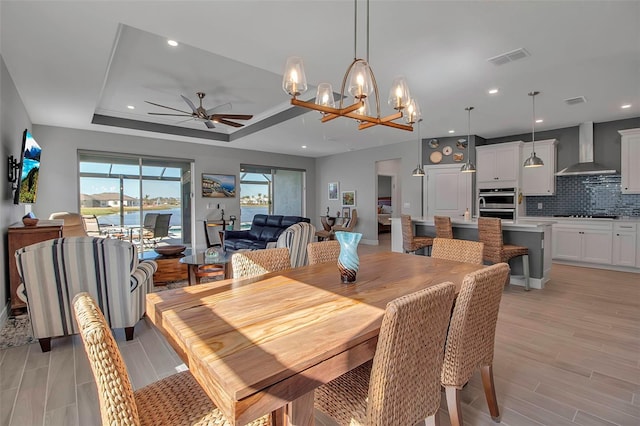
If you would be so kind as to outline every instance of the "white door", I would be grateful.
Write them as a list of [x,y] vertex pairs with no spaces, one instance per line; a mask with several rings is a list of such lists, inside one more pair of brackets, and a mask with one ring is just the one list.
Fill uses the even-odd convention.
[[459,164],[452,165],[432,166],[425,167],[426,179],[425,189],[426,193],[424,199],[426,204],[424,207],[425,214],[430,217],[437,215],[447,216],[459,218],[463,216],[467,208],[472,211],[471,173],[461,173]]

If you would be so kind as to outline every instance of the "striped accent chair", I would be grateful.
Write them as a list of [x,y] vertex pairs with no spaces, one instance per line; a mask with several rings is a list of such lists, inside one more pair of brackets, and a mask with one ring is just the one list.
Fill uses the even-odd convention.
[[292,225],[285,229],[279,237],[276,244],[277,248],[285,247],[289,249],[289,253],[291,262],[291,267],[294,268],[304,266],[308,264],[307,245],[314,240],[316,229],[314,225],[306,222],[300,222]]
[[153,287],[153,275],[157,268],[157,264],[150,260],[139,261],[136,246],[126,241],[93,237],[71,237],[50,240],[30,245],[15,252],[17,267],[23,283],[18,290],[19,296],[26,302],[34,333],[34,337],[38,339],[43,352],[49,351],[52,337],[71,335],[79,332],[73,316],[72,300],[77,293],[87,292],[96,299],[111,328],[125,328],[126,340],[132,340],[134,326],[145,313],[145,300],[148,290]]

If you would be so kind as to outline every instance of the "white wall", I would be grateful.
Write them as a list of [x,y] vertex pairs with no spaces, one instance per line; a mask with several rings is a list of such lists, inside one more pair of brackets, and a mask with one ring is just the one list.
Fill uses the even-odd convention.
[[7,162],[8,156],[13,155],[19,162],[23,131],[26,128],[31,130],[31,122],[26,110],[3,60],[0,55],[0,141],[1,145],[0,166],[0,177],[2,184],[2,200],[0,204],[0,225],[4,236],[0,241],[0,266],[2,273],[0,289],[0,328],[4,323],[8,314],[9,287],[8,268],[8,261],[13,261],[13,256],[9,258],[6,245],[7,237],[7,229],[9,225],[20,220],[25,213],[25,207],[13,205],[13,192],[7,178],[8,169]]
[[[37,217],[48,218],[49,214],[56,211],[79,211],[79,187],[77,153],[79,149],[195,160],[194,188],[195,206],[195,247],[204,247],[204,233],[202,222],[208,213],[207,204],[211,203],[214,207],[221,200],[204,199],[201,195],[201,174],[204,172],[236,175],[239,183],[240,163],[306,169],[308,182],[315,182],[315,160],[310,158],[195,144],[143,137],[74,129],[38,125],[34,125],[33,131],[34,137],[42,147],[42,157],[38,195],[38,200],[33,209]],[[239,197],[225,200],[225,216],[234,215],[240,217]],[[306,216],[311,217],[316,210],[315,203],[316,195],[312,184],[307,190]]]
[[[362,243],[367,244],[377,244],[377,177],[376,162],[385,160],[398,159],[400,165],[396,184],[401,188],[401,196],[402,204],[399,209],[399,213],[404,213],[420,217],[422,200],[421,185],[422,178],[410,176],[416,164],[416,140],[411,140],[406,142],[318,158],[316,163],[317,173],[317,193],[316,204],[318,209],[314,214],[309,214],[316,226],[320,226],[320,215],[325,215],[327,205],[332,214],[341,208],[340,201],[328,201],[327,188],[328,183],[338,181],[340,185],[340,191],[349,190],[356,190],[356,197],[358,216],[358,223],[355,230],[363,234]],[[412,135],[407,133],[408,139]]]

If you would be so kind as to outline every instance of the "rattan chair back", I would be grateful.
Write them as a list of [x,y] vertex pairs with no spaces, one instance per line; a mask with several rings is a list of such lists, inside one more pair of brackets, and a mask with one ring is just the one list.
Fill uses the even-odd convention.
[[436,233],[436,238],[446,238],[453,239],[453,234],[451,220],[450,216],[434,216],[434,220]]
[[387,304],[381,327],[373,363],[367,363],[316,389],[315,394],[315,407],[343,425],[365,424],[370,425],[414,425],[435,414],[440,406],[440,378],[445,337],[456,287],[451,283],[442,283],[396,299]]
[[289,249],[285,247],[281,248],[277,248],[249,251],[234,253],[231,260],[234,278],[241,278],[265,274],[269,272],[279,271],[291,268]]
[[410,215],[401,215],[401,224],[403,244],[403,249],[405,253],[410,252],[414,252],[419,249],[426,247],[431,246],[433,242],[433,238],[429,237],[415,237],[413,231],[413,227]]
[[97,385],[101,415],[102,425],[139,425],[140,423],[137,407],[132,386],[129,379],[126,368],[113,335],[102,313],[93,298],[86,291],[76,295],[73,300],[74,313],[84,345]]
[[333,233],[337,232],[338,231],[348,232],[352,232],[356,225],[358,220],[358,216],[356,208],[351,211],[351,216],[348,220],[348,222],[344,225],[334,225],[332,228]]
[[503,237],[501,223],[501,219],[497,218],[478,217],[478,233],[480,242],[484,243],[484,259],[492,263],[499,263],[504,261],[503,250]]
[[334,240],[330,240],[328,241],[315,242],[307,244],[307,249],[310,265],[327,262],[337,262],[340,252],[340,245],[338,241]]
[[443,238],[436,237],[433,242],[431,257],[436,258],[476,264],[483,264],[483,250],[484,244],[480,242],[466,240]]
[[505,281],[510,271],[508,264],[504,263],[498,263],[469,274],[464,278],[461,289],[457,297],[450,323],[445,351],[444,363],[441,377],[443,386],[451,386],[461,389],[468,381],[476,369],[482,366],[492,365],[494,350],[495,333],[498,312]]

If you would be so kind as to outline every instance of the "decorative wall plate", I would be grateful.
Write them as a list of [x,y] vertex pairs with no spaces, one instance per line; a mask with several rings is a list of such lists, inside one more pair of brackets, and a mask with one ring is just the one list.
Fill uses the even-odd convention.
[[444,148],[443,146],[442,153],[447,156],[451,154],[453,150],[452,150],[451,146],[445,146]]
[[453,156],[453,161],[458,162],[459,162],[463,161],[464,155],[463,153],[454,153]]
[[440,151],[436,151],[432,153],[431,152],[430,159],[431,162],[436,164],[441,162],[442,158],[442,154]]
[[467,140],[463,138],[462,139],[458,139],[458,140],[456,143],[456,147],[461,150],[465,150],[467,147]]
[[430,139],[428,143],[429,147],[433,149],[438,148],[439,144],[438,139]]

